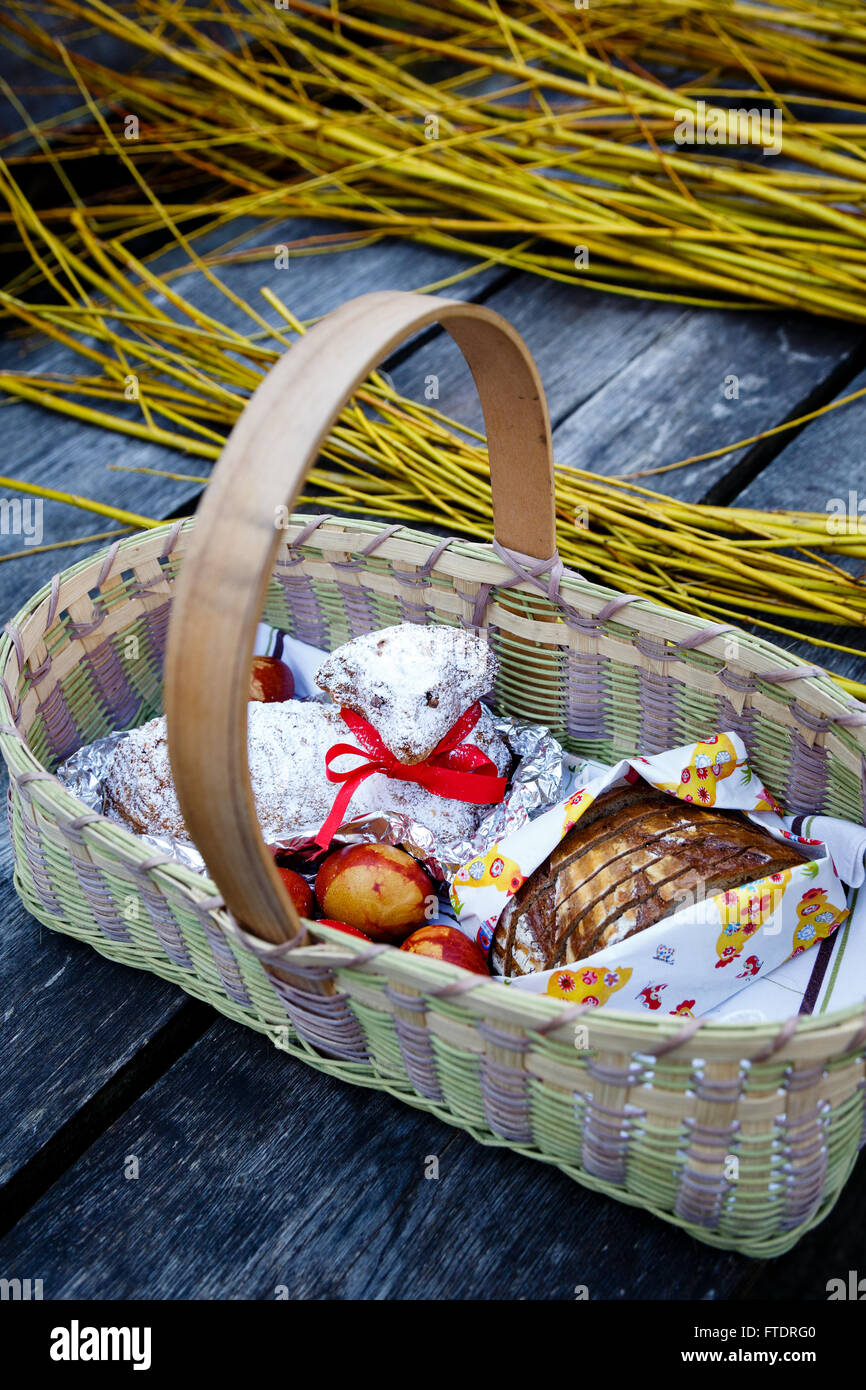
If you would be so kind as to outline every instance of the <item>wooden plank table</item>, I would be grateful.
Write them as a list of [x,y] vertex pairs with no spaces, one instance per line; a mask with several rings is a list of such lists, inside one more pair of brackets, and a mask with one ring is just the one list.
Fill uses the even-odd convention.
[[[257,1035],[224,1020],[161,981],[108,962],[81,944],[38,927],[13,894],[10,844],[0,839],[4,1072],[0,1078],[0,1275],[43,1278],[46,1298],[272,1299],[283,1289],[293,1298],[571,1298],[585,1284],[592,1299],[717,1299],[747,1296],[824,1298],[827,1278],[863,1263],[863,1163],[831,1217],[790,1255],[768,1265],[712,1250],[644,1213],[582,1190],[557,1171],[489,1147],[383,1095],[349,1087],[287,1059]],[[493,268],[448,291],[485,302],[512,319],[536,356],[550,400],[558,462],[606,473],[632,473],[762,431],[862,384],[866,344],[855,326],[789,314],[707,312],[606,296]],[[658,477],[651,485],[689,499],[822,510],[830,497],[866,490],[861,406],[855,405],[747,452]],[[142,442],[83,427],[25,404],[5,403],[8,474],[95,496],[155,517],[190,511],[199,487],[107,468],[112,464],[177,468],[205,477],[206,467]],[[257,289],[265,283],[305,318],[373,287],[423,287],[464,267],[459,257],[394,243],[299,262],[280,273],[267,261],[237,264],[222,272],[232,289],[263,305]],[[440,408],[474,426],[481,422],[468,376],[446,334],[424,334],[387,365],[399,390],[419,400],[431,372],[440,378]],[[68,551],[29,554],[0,565],[0,611],[5,619],[55,571],[96,548],[84,541]],[[83,539],[102,526],[88,514],[47,503],[45,541]],[[56,346],[11,340],[0,347],[0,361],[62,371],[69,356]],[[209,312],[236,313],[192,275],[182,290]],[[844,656],[833,668],[864,680],[866,660]],[[439,1156],[439,1180],[424,1180],[425,1159]],[[280,239],[306,235],[311,227],[291,223]],[[724,383],[734,374],[740,395],[727,400]],[[21,548],[21,539],[3,536],[2,550]],[[133,1154],[140,1176],[126,1177]]]

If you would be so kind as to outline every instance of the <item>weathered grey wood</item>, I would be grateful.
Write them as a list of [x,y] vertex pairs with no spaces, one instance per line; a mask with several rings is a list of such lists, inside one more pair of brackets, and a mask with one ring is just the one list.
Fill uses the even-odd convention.
[[[860,340],[860,331],[850,324],[809,319],[804,316],[696,311],[676,324],[557,431],[558,460],[605,474],[630,474],[705,452],[773,427],[798,406]],[[733,464],[731,455],[639,481],[643,486],[687,500],[698,500]],[[739,399],[725,399],[726,380],[738,378]]]
[[[808,405],[810,396],[850,357],[861,351],[862,331],[854,326],[792,314],[734,314],[678,309],[588,292],[572,293],[557,283],[528,288],[523,277],[495,289],[486,302],[513,322],[527,340],[540,368],[550,402],[556,462],[606,474],[628,474],[766,430]],[[866,498],[866,460],[859,445],[861,409],[857,404],[814,422],[745,491],[732,490],[732,505],[824,510],[828,496],[847,495],[859,477],[860,499]],[[422,347],[392,373],[396,387],[419,400],[432,373],[438,379],[440,408],[478,429],[481,425],[477,405],[454,348],[439,336]],[[639,480],[646,488],[697,501],[742,457],[742,453]],[[842,675],[864,679],[862,659],[812,646],[756,628],[761,634]],[[729,374],[739,376],[739,399],[724,399],[724,381]],[[853,646],[864,643],[855,628],[840,639]],[[866,372],[837,393],[847,394],[866,382]],[[829,629],[814,627],[817,635],[827,636]]]
[[[792,314],[747,313],[677,309],[553,285],[531,285],[521,276],[494,291],[486,302],[516,325],[536,358],[550,403],[557,463],[603,474],[631,474],[714,449],[773,427],[799,406],[862,341],[862,331],[853,325]],[[478,429],[480,418],[468,386],[460,379],[457,355],[437,337],[394,373],[395,384],[408,395],[421,399],[427,374],[440,375],[440,407]],[[648,488],[695,502],[733,466],[734,456],[727,454],[718,459],[638,481]],[[726,378],[738,377],[739,397],[725,399]]]
[[[863,445],[866,434],[866,397],[825,414],[813,421],[787,443],[783,442],[779,453],[738,496],[737,505],[760,508],[787,508],[816,511],[830,516],[829,504],[832,498],[841,498],[847,506],[850,491],[857,493],[859,502],[866,500],[866,450]],[[836,393],[836,399],[866,389],[866,371],[862,371],[843,389]],[[861,533],[866,534],[866,506],[860,511]]]
[[[688,315],[682,308],[576,289],[551,280],[529,281],[527,276],[520,275],[493,289],[484,302],[508,319],[528,343],[540,369],[555,431],[561,429],[570,416],[630,364]],[[411,399],[424,400],[428,374],[437,374],[440,395],[437,405],[456,419],[476,429],[484,428],[477,395],[459,354],[445,334],[439,333],[391,373],[396,386]]]
[[[736,505],[757,508],[785,508],[814,511],[828,516],[837,515],[840,505],[849,511],[848,528],[859,527],[859,537],[866,546],[866,451],[863,446],[866,397],[816,419],[799,433],[736,498]],[[817,636],[839,641],[861,650],[862,656],[845,655],[816,645],[811,646],[780,635],[772,639],[795,651],[805,660],[812,661],[857,680],[866,680],[866,636],[861,628],[838,629],[816,624],[811,630]],[[847,561],[831,555],[832,561],[862,579],[866,576],[866,562],[862,559]],[[836,394],[843,397],[866,387],[866,370]]]
[[[496,286],[503,273],[490,271],[454,287],[457,297],[479,296],[515,323],[537,358],[551,406],[558,462],[605,473],[630,473],[769,428],[802,402],[856,344],[860,333],[853,326],[790,315],[738,315],[661,306],[518,277]],[[16,476],[106,497],[127,508],[161,516],[183,505],[196,493],[193,485],[106,470],[111,463],[162,468],[206,476],[208,463],[151,444],[58,419],[32,406],[17,403],[5,406],[15,425],[16,452],[8,466]],[[239,263],[219,270],[231,290],[246,296],[272,322],[276,317],[257,293],[266,283],[303,318],[328,310],[346,296],[384,283],[401,289],[431,282],[459,266],[458,258],[434,255],[414,246],[390,243],[343,255],[294,259],[289,270],[276,270],[271,262]],[[481,424],[473,384],[446,334],[427,339],[393,369],[397,388],[419,401],[438,388],[437,406],[476,428]],[[732,456],[645,480],[648,487],[694,500],[731,467]],[[195,303],[240,328],[245,315],[193,272],[176,283]],[[46,540],[86,534],[103,526],[88,516],[48,502],[44,511]],[[18,565],[23,591],[29,592],[53,572],[52,561],[32,558]],[[24,360],[55,371],[67,366],[71,356],[64,349],[40,344]],[[282,232],[287,241],[309,234],[316,224],[304,222]],[[725,378],[739,377],[739,399],[725,400]],[[9,361],[10,344],[0,351],[0,365]],[[72,478],[68,450],[75,450],[76,468]]]
[[184,1004],[184,996],[167,983],[142,972],[123,970],[75,940],[42,927],[22,908],[12,886],[12,853],[5,827],[0,842],[0,917],[3,937],[0,952],[0,1045],[4,1061],[0,1073],[0,1114],[2,1118],[0,1149],[0,1186],[6,1183],[41,1147],[141,1046],[142,1040],[168,1022]]
[[[645,1215],[583,1191],[553,1170],[489,1149],[378,1094],[346,1088],[282,1057],[246,1031],[221,1023],[88,1152],[0,1245],[0,1267],[11,1278],[34,1249],[43,1252],[51,1296],[271,1297],[280,1282],[296,1297],[573,1297],[575,1284],[587,1283],[591,1297],[726,1297],[755,1269],[750,1263],[701,1247]],[[783,321],[763,316],[704,315],[507,278],[496,272],[448,291],[473,296],[481,292],[526,335],[540,362],[556,421],[560,460],[617,472],[657,439],[658,420],[681,419],[688,442],[665,459],[718,442],[772,424],[822,381],[853,341],[846,326],[796,321],[778,394],[721,404],[748,408],[748,419],[706,420],[726,370],[776,379],[770,348]],[[37,1094],[45,1113],[17,1138],[23,1159],[159,1027],[160,983],[109,964],[75,943],[49,937],[69,962],[50,994],[63,1056],[46,1073],[33,1067],[43,1022],[34,1008],[18,1014],[22,1085]],[[103,495],[107,478],[114,501],[154,514],[175,509],[193,490],[103,470],[106,459],[206,472],[202,465],[19,405],[0,418],[13,420],[15,450],[8,472]],[[286,275],[295,276],[287,302],[306,317],[366,288],[427,283],[447,270],[430,271],[418,247],[378,247],[360,278],[364,252],[297,262],[288,273],[249,264],[223,272],[233,288],[266,283],[283,295]],[[440,375],[440,407],[468,420],[469,378],[449,366],[444,339],[425,341],[393,368],[396,385],[421,400],[429,373]],[[0,565],[0,596],[5,614],[71,556],[63,552]],[[5,998],[17,1000],[51,978],[54,960],[26,958],[9,959]],[[46,539],[98,529],[100,522],[61,508],[46,514]],[[146,1161],[138,1185],[125,1185],[123,1156],[140,1151]],[[172,1235],[203,1208],[212,1214],[188,1243]],[[443,1177],[424,1183],[420,1167],[426,1154],[440,1154]],[[156,991],[153,1017],[135,1003],[137,981]],[[211,312],[215,302],[191,281],[189,293]],[[55,1015],[58,988],[69,990],[70,1008]],[[708,342],[715,345],[712,361],[693,356]],[[86,1045],[105,1026],[93,1059]],[[17,1107],[21,1095],[0,1096],[0,1104]],[[121,1001],[112,1024],[105,1000]],[[10,903],[9,886],[0,884],[0,905]]]
[[[586,1285],[590,1298],[724,1298],[755,1265],[741,1257],[712,1250],[647,1215],[585,1191],[556,1170],[498,1149],[479,1146],[473,1139],[382,1094],[338,1083],[281,1054],[259,1037],[221,1021],[67,1173],[0,1244],[0,1266],[6,1276],[43,1277],[45,1298],[185,1298],[274,1299],[283,1285],[291,1299],[575,1299],[577,1285]],[[439,1179],[424,1179],[425,1166],[433,1156],[439,1161]],[[138,1179],[123,1176],[131,1155],[139,1161]]]

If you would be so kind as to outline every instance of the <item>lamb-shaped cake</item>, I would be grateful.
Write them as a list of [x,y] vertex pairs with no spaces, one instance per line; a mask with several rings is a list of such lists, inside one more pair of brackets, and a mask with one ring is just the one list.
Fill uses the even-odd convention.
[[316,672],[316,683],[337,704],[360,715],[373,725],[390,751],[404,764],[417,764],[429,756],[461,715],[493,687],[497,669],[495,656],[484,641],[462,629],[405,623],[356,638],[333,652]]
[[[254,799],[265,839],[272,842],[304,830],[315,832],[328,817],[340,786],[326,777],[326,755],[335,744],[357,742],[339,711],[344,707],[367,720],[400,763],[416,765],[429,757],[460,717],[490,689],[496,674],[496,660],[483,640],[458,629],[403,624],[349,641],[325,660],[316,675],[317,684],[334,698],[333,704],[295,700],[248,704],[248,755]],[[172,782],[164,716],[135,729],[119,741],[108,771],[104,792],[104,812],[138,832],[189,840]],[[343,819],[371,812],[399,811],[434,832],[443,844],[472,835],[489,806],[440,796],[415,782],[374,772],[357,785]],[[489,710],[482,704],[477,722],[461,741],[481,750],[504,778],[510,768],[511,752],[495,730]],[[336,773],[362,767],[367,759],[344,753],[330,763]]]

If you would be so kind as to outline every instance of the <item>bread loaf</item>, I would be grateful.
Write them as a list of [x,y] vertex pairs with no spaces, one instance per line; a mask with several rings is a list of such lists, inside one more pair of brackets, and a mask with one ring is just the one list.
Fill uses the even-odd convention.
[[512,897],[499,920],[493,941],[492,962],[495,971],[513,977],[579,961],[662,920],[682,907],[687,894],[701,894],[708,897],[802,863],[802,855],[789,844],[780,843],[736,811],[707,809],[674,799],[642,782],[610,789],[590,805],[574,827]]

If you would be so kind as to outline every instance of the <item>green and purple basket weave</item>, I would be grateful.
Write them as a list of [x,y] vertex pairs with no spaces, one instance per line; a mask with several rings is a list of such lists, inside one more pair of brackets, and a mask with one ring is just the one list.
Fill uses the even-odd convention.
[[[33,916],[121,963],[160,975],[240,1023],[267,1034],[286,1053],[343,1080],[388,1091],[489,1143],[553,1164],[583,1185],[655,1213],[712,1245],[763,1258],[784,1252],[832,1209],[864,1140],[866,1007],[771,1024],[736,1026],[679,1017],[636,1017],[522,992],[445,964],[305,922],[306,935],[272,946],[234,920],[212,882],[164,855],[156,855],[130,831],[82,805],[53,773],[80,746],[112,731],[139,725],[162,711],[164,666],[173,598],[190,546],[208,538],[201,519],[136,533],[62,573],[23,606],[0,640],[0,748],[9,770],[9,809],[17,891]],[[280,533],[262,615],[272,626],[329,651],[354,636],[400,622],[461,624],[485,631],[499,661],[496,711],[545,722],[567,749],[603,762],[660,751],[726,728],[741,735],[760,778],[787,810],[825,813],[862,823],[866,809],[866,707],[849,699],[826,675],[754,636],[726,629],[589,583],[551,559],[542,563],[501,544],[436,539],[416,530],[357,520],[295,516]],[[489,334],[520,343],[489,310],[419,297],[385,295],[352,302],[332,325],[339,341],[364,324],[368,304],[387,323],[375,345],[386,348],[425,322],[440,319],[465,350],[484,398],[499,387],[547,425],[544,409],[515,356],[486,376],[481,344]],[[498,450],[499,488],[513,436],[487,407],[492,470]],[[370,366],[362,352],[344,372],[346,390]],[[538,477],[542,477],[550,429],[536,435]],[[315,353],[321,324],[288,354]],[[315,458],[316,433],[297,448]],[[301,430],[304,378],[293,418]]]
[[[863,1137],[866,1012],[856,1011],[774,1025],[739,1027],[582,1013],[557,1000],[518,994],[449,967],[387,948],[361,966],[364,945],[319,928],[323,942],[292,951],[292,968],[334,981],[334,993],[313,995],[277,979],[266,966],[281,953],[244,934],[213,901],[215,888],[186,867],[152,855],[132,833],[81,806],[51,772],[74,749],[114,729],[141,723],[161,710],[161,672],[174,584],[189,523],[134,536],[57,577],[9,623],[0,651],[0,745],[10,773],[9,801],[18,893],[40,922],[85,941],[111,959],[159,974],[237,1021],[266,1033],[286,1052],[347,1081],[383,1088],[490,1142],[554,1164],[583,1184],[655,1212],[709,1243],[757,1256],[780,1254],[829,1211],[848,1175]],[[565,574],[558,590],[571,615],[550,629],[531,673],[512,631],[546,619],[553,601],[516,577],[489,547],[456,540],[445,547],[412,530],[298,517],[286,535],[263,614],[268,622],[313,645],[331,649],[355,635],[401,621],[469,621],[479,585],[489,581],[488,630],[503,669],[496,704],[516,716],[545,708],[551,730],[574,751],[605,761],[686,742],[709,728],[735,728],[746,741],[762,778],[785,805],[863,819],[866,712],[778,648],[742,634],[738,676],[727,669],[722,640],[687,617],[612,593]],[[589,1024],[589,1049],[575,1048],[575,1024]],[[736,1184],[724,1176],[731,1154],[740,1160]],[[504,583],[510,584],[507,609],[496,601]]]

